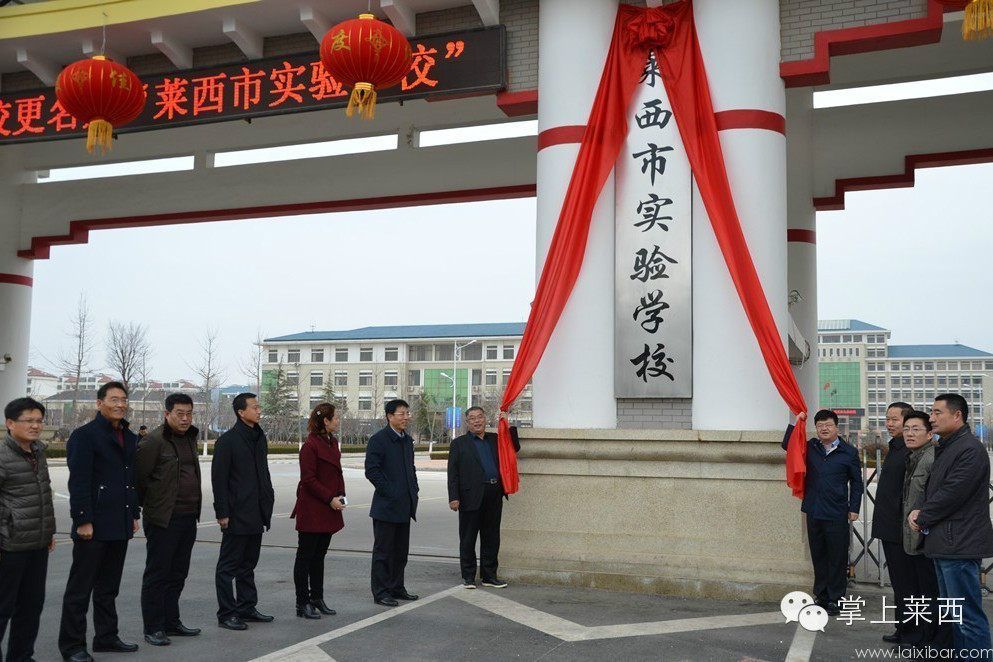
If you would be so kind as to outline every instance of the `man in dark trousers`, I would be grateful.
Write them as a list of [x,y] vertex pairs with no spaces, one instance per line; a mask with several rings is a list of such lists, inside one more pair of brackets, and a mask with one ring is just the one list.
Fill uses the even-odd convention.
[[903,550],[903,515],[902,498],[907,457],[911,454],[903,438],[904,417],[914,410],[908,403],[896,402],[887,407],[885,421],[886,429],[890,436],[889,447],[878,478],[872,522],[871,537],[881,541],[893,590],[897,624],[894,633],[883,635],[883,641],[900,644],[902,633],[912,627],[912,621],[904,622],[908,615],[906,600],[912,596],[909,591],[914,571],[911,557]]
[[108,382],[97,391],[97,413],[94,420],[78,428],[71,434],[67,444],[68,485],[72,523],[73,557],[64,596],[58,645],[62,656],[70,662],[90,662],[93,658],[86,652],[86,619],[91,593],[94,610],[94,628],[93,651],[98,652],[136,652],[139,646],[121,640],[118,635],[118,621],[115,602],[118,593],[129,540],[138,531],[140,514],[135,483],[137,439],[124,418],[128,408],[128,393],[121,382]]
[[988,659],[991,654],[991,636],[989,622],[983,607],[981,573],[983,559],[993,556],[993,529],[991,525],[989,501],[990,463],[987,451],[968,426],[968,403],[959,394],[941,394],[934,400],[930,420],[934,432],[940,435],[922,504],[918,504],[908,517],[911,528],[924,534],[924,554],[934,560],[940,597],[945,600],[956,599],[961,609],[961,618],[951,620],[955,648],[959,651],[959,659]]
[[45,595],[48,558],[55,545],[55,520],[53,498],[45,452],[46,445],[39,440],[44,427],[45,407],[32,398],[18,398],[7,404],[5,410],[6,435],[0,446],[0,512],[10,513],[9,522],[0,521],[0,642],[10,624],[6,659],[10,662],[29,662],[33,657]]
[[[231,630],[247,630],[247,622],[272,622],[274,617],[257,611],[258,596],[254,578],[254,570],[259,559],[263,532],[270,528],[274,502],[274,494],[267,462],[267,439],[259,424],[261,409],[256,394],[242,393],[235,397],[232,405],[238,419],[234,426],[215,442],[212,464],[212,480],[215,514],[222,531],[222,541],[215,575],[219,626]],[[238,590],[236,600],[232,582]]]
[[415,520],[419,489],[414,464],[413,440],[405,431],[410,419],[409,406],[404,400],[395,399],[387,402],[385,409],[388,425],[369,439],[365,462],[365,475],[375,488],[370,511],[373,520],[374,538],[371,572],[371,588],[375,603],[392,607],[398,605],[397,599],[414,600],[419,598],[405,589],[404,572],[408,556],[411,518]]
[[[837,413],[822,408],[814,417],[816,437],[809,440],[806,452],[806,468],[805,487],[801,510],[806,516],[807,532],[815,579],[813,590],[816,603],[821,606],[831,615],[840,615],[839,600],[844,596],[850,537],[849,522],[857,520],[863,488],[862,473],[857,450],[839,438]],[[783,450],[787,448],[788,434],[782,444]]]
[[196,448],[198,430],[193,424],[194,403],[189,395],[174,392],[165,399],[165,422],[140,440],[137,455],[137,488],[144,518],[147,554],[141,593],[141,601],[145,640],[152,645],[161,646],[170,644],[169,636],[197,636],[200,629],[185,627],[180,620],[179,599],[187,577],[201,509],[201,473]]
[[[477,560],[475,551],[477,536],[480,542],[480,578],[484,587],[503,588],[508,584],[497,577],[502,502],[506,495],[501,482],[496,433],[486,433],[486,413],[481,407],[475,406],[466,410],[467,433],[452,441],[448,461],[448,491],[451,510],[458,512],[460,547],[460,562],[464,588],[476,589]],[[515,452],[520,448],[516,427],[510,427]]]

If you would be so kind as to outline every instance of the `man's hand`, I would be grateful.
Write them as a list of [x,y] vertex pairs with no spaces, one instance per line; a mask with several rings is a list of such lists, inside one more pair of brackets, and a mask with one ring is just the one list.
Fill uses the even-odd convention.
[[55,536],[53,535],[51,539],[50,543],[48,547],[48,550],[50,553],[54,551],[56,544]]
[[88,524],[83,524],[77,527],[76,532],[79,537],[84,540],[88,540],[92,539],[93,535],[93,523],[86,523]]
[[345,506],[341,502],[340,497],[336,496],[330,502],[330,506],[333,510],[340,511],[344,510]]
[[229,519],[230,518],[227,517],[223,518],[219,518],[217,521],[219,525],[222,530],[227,528],[229,524]]
[[133,534],[137,534],[140,528],[140,520],[136,518],[133,522]]
[[460,503],[459,500],[452,500],[454,501],[450,501],[449,506],[452,511],[458,511]]
[[908,522],[912,530],[916,532],[920,532],[922,528],[918,525],[917,520],[921,509],[914,509],[908,516]]
[[507,419],[507,412],[503,411],[504,410],[499,410],[498,418],[501,419]]
[[849,511],[848,516],[849,521],[854,522],[858,519],[858,513],[850,512]]

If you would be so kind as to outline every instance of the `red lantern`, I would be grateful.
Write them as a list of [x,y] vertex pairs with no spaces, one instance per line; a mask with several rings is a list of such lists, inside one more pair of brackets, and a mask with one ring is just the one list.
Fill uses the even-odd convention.
[[951,9],[965,11],[963,23],[963,36],[965,40],[984,39],[993,34],[993,0],[936,0],[942,5]]
[[388,88],[399,83],[409,72],[412,61],[412,49],[406,38],[394,27],[378,20],[371,14],[361,14],[358,19],[347,20],[333,27],[323,38],[320,51],[321,60],[327,72],[344,85],[353,88],[346,113],[350,118],[357,109],[362,117],[373,119],[377,90]]
[[113,127],[125,125],[138,117],[144,108],[146,94],[139,78],[127,67],[108,60],[103,56],[95,56],[89,59],[78,61],[68,66],[59,74],[56,84],[56,96],[65,111],[84,124],[88,123],[87,151],[91,153],[95,144],[100,144],[102,154],[112,147],[111,143]]

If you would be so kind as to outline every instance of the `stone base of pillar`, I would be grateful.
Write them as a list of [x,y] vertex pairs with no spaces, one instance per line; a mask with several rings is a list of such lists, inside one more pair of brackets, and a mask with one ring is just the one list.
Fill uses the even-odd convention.
[[503,510],[500,575],[511,581],[726,599],[779,602],[788,591],[810,589],[813,581],[799,501],[791,496],[785,484],[785,453],[779,448],[783,433],[680,430],[603,430],[521,429],[522,450],[519,456],[520,492],[510,497]]

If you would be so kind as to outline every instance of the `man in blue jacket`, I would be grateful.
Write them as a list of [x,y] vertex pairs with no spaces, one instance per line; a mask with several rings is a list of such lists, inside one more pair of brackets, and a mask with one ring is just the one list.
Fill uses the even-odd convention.
[[72,523],[73,558],[64,595],[59,640],[59,651],[68,662],[93,662],[86,649],[86,619],[91,593],[94,609],[94,629],[93,650],[97,652],[135,652],[139,646],[119,639],[115,600],[118,595],[128,542],[138,530],[140,514],[135,483],[135,469],[137,438],[124,418],[128,408],[128,395],[125,386],[119,382],[108,382],[97,391],[97,413],[94,420],[76,429],[67,443],[68,485]]
[[[862,473],[857,450],[842,440],[838,433],[838,416],[833,411],[822,409],[816,413],[814,419],[817,438],[809,439],[806,454],[806,469],[805,488],[801,511],[806,514],[807,532],[815,579],[813,590],[815,601],[831,615],[840,614],[838,602],[844,596],[850,537],[849,522],[857,520],[863,489]],[[781,445],[786,450],[788,438]]]
[[375,603],[386,606],[398,606],[397,600],[415,600],[419,597],[407,592],[404,582],[404,572],[408,557],[410,525],[411,518],[415,520],[419,491],[414,464],[413,440],[405,431],[410,420],[409,406],[404,400],[394,399],[386,404],[385,409],[388,425],[370,438],[365,459],[365,475],[375,488],[370,511],[373,520],[374,538],[371,573],[371,587]]

